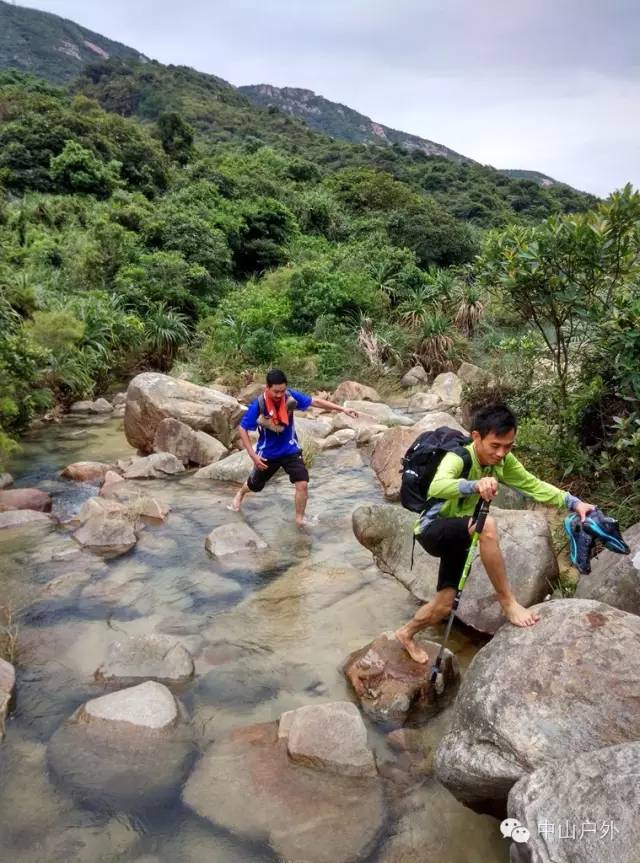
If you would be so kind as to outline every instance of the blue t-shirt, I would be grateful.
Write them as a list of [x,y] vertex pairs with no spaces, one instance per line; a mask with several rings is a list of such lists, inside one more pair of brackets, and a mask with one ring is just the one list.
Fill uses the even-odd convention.
[[[294,421],[292,416],[290,425],[285,428],[280,432],[275,432],[265,428],[257,422],[260,413],[259,400],[255,399],[249,406],[240,423],[241,427],[248,431],[259,429],[259,437],[255,449],[256,453],[266,460],[281,458],[299,453],[301,449],[296,435]],[[284,398],[291,396],[297,401],[297,410],[306,410],[312,405],[312,397],[303,393],[288,388]]]

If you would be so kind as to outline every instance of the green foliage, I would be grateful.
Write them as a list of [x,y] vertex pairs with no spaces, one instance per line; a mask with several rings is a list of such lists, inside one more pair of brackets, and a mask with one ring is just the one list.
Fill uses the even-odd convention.
[[62,193],[83,193],[92,194],[100,198],[109,197],[119,183],[121,164],[113,159],[107,164],[99,160],[91,151],[75,141],[68,140],[60,154],[51,158],[50,176],[55,187]]
[[165,153],[172,159],[182,165],[186,164],[193,154],[193,147],[194,135],[193,128],[176,112],[167,112],[160,114],[157,123],[158,135]]

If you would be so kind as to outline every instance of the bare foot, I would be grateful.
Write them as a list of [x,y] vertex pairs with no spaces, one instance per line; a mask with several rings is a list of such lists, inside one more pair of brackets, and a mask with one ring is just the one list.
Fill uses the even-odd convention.
[[302,517],[296,517],[296,524],[300,527],[312,526],[318,524],[318,516],[304,516]]
[[427,651],[416,643],[413,638],[409,637],[401,628],[395,632],[395,636],[400,642],[413,660],[421,664],[425,664],[428,660],[429,657]]
[[243,499],[239,492],[233,499],[231,503],[226,508],[230,510],[236,512],[240,512],[241,508],[242,499]]
[[540,620],[540,615],[534,612],[530,612],[514,599],[502,606],[503,612],[508,621],[517,626],[524,627],[533,625]]

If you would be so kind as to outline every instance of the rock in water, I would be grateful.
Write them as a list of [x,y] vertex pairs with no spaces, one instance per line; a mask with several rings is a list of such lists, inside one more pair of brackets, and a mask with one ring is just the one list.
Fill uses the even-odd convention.
[[335,702],[327,704],[309,705],[282,714],[279,726],[279,737],[286,737],[289,755],[294,761],[312,766],[318,766],[333,773],[349,776],[376,776],[377,772],[373,754],[367,744],[367,731],[358,709],[351,702]]
[[18,510],[31,510],[41,512],[51,512],[52,506],[52,500],[49,494],[36,488],[20,488],[16,489],[8,489],[0,491],[0,512]]
[[183,463],[171,453],[158,452],[144,457],[134,457],[129,465],[125,470],[123,475],[125,479],[146,478],[163,478],[181,473],[185,470]]
[[184,465],[191,464],[202,466],[215,462],[226,456],[228,452],[227,448],[214,437],[202,431],[194,431],[187,424],[170,417],[163,420],[158,426],[154,439],[154,450],[159,453],[164,452],[170,453],[177,457]]
[[603,748],[542,767],[518,781],[511,789],[508,799],[508,816],[517,819],[531,833],[527,843],[512,843],[510,860],[514,863],[533,863],[537,861],[554,861],[567,863],[637,863],[640,844],[640,741]]
[[219,461],[201,468],[195,473],[194,478],[199,479],[206,479],[243,484],[253,469],[253,463],[247,452],[243,450],[242,452],[235,453]]
[[220,557],[241,552],[262,550],[268,547],[266,542],[254,531],[248,525],[241,523],[233,523],[219,526],[208,535],[205,542],[206,549],[214,556]]
[[98,462],[88,461],[83,461],[71,464],[64,468],[60,474],[64,478],[76,481],[85,482],[102,482],[105,478],[106,474],[112,469],[111,465]]
[[374,388],[362,384],[354,381],[342,381],[339,385],[331,397],[331,401],[338,404],[342,404],[348,400],[355,400],[376,402],[380,402],[380,396]]
[[195,430],[204,431],[212,435],[226,446],[230,445],[234,430],[243,412],[243,408],[237,400],[216,390],[200,386],[165,375],[153,372],[137,375],[128,386],[124,426],[127,439],[132,446],[148,453],[153,450],[153,443],[157,427],[164,418],[171,417],[179,420]]
[[439,712],[451,702],[457,690],[460,677],[457,658],[446,648],[441,667],[444,678],[445,688],[442,695],[437,695],[430,684],[431,669],[440,648],[439,643],[420,641],[430,655],[426,664],[417,663],[410,657],[392,633],[388,632],[381,635],[367,646],[351,654],[344,665],[344,673],[351,684],[364,710],[371,719],[384,725],[395,726],[403,725],[409,718],[413,721],[425,721]]
[[139,635],[118,640],[109,645],[105,661],[95,672],[96,679],[121,685],[128,685],[150,679],[167,684],[184,682],[192,677],[194,672],[193,660],[189,652],[176,640],[165,635]]
[[5,722],[13,699],[15,688],[15,671],[13,665],[1,658],[0,659],[0,741],[3,739],[5,731]]
[[640,618],[593,600],[553,600],[534,607],[542,619],[531,627],[502,626],[491,641],[477,653],[466,671],[454,708],[450,729],[440,742],[435,759],[436,774],[442,783],[461,801],[478,811],[504,812],[509,791],[519,779],[544,766],[570,766],[580,754],[640,739],[640,651]]
[[90,516],[79,529],[74,532],[73,537],[81,546],[96,554],[106,557],[114,557],[124,554],[134,547],[137,541],[137,536],[132,523],[130,519],[118,512],[101,512]]
[[640,615],[640,522],[626,531],[623,536],[631,550],[629,555],[620,555],[607,550],[602,550],[593,561],[591,574],[581,575],[576,592],[576,597],[596,600],[628,612]]
[[249,841],[267,842],[280,859],[310,863],[352,863],[365,859],[375,846],[384,826],[385,808],[381,780],[377,777],[352,777],[297,765],[288,758],[286,739],[279,739],[277,722],[236,729],[210,746],[187,781],[183,794],[183,801],[202,818]]
[[167,688],[159,683],[149,681],[132,688],[121,690],[89,701],[75,712],[53,735],[48,745],[48,761],[53,775],[74,794],[91,803],[135,810],[155,805],[173,794],[185,778],[192,756],[192,734],[184,710]]
[[[378,566],[393,575],[421,601],[427,602],[436,592],[439,559],[428,554],[416,542],[413,570],[410,566],[413,530],[417,515],[398,506],[384,505],[369,505],[356,508],[352,516],[354,534],[360,543],[371,551]],[[548,590],[549,581],[557,577],[557,562],[553,552],[548,524],[543,513],[521,510],[517,511],[492,508],[492,514],[496,519],[500,541],[512,587],[518,600],[525,606],[542,601]],[[462,622],[486,634],[492,634],[506,621],[480,558],[476,556],[463,592],[457,615]]]

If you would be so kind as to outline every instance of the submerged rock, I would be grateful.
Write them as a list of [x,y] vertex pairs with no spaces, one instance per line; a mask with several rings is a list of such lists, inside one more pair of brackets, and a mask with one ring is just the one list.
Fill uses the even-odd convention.
[[241,552],[262,550],[268,547],[266,542],[245,523],[233,523],[222,525],[210,532],[205,541],[205,547],[213,556],[220,557]]
[[[360,543],[371,551],[377,564],[382,570],[395,576],[418,599],[425,602],[432,598],[436,590],[439,564],[439,559],[427,554],[417,542],[414,551],[414,563],[411,569],[412,541],[416,515],[398,506],[386,505],[368,505],[355,508],[352,517],[354,534]],[[494,507],[491,512],[497,523],[499,538],[511,585],[518,601],[526,607],[543,600],[551,582],[558,576],[557,561],[553,551],[548,523],[543,513],[526,510],[502,510]],[[457,616],[463,623],[487,634],[492,634],[506,622],[493,588],[478,554],[474,561],[460,601]]]
[[590,574],[581,575],[575,595],[577,598],[593,599],[634,614],[640,615],[640,522],[624,532],[623,536],[631,550],[629,555],[620,555],[605,549],[599,553],[592,563],[592,570]]
[[344,673],[351,684],[362,707],[370,718],[384,725],[402,725],[409,719],[416,722],[425,721],[446,707],[455,695],[460,677],[457,658],[446,648],[441,667],[444,678],[445,689],[442,695],[437,695],[430,683],[431,668],[440,648],[439,644],[427,641],[419,641],[429,654],[428,663],[422,664],[414,661],[390,631],[381,635],[368,645],[350,655],[344,666]]
[[508,817],[517,819],[531,833],[527,843],[511,842],[511,863],[531,863],[550,860],[565,863],[637,863],[640,844],[640,741],[607,747],[549,764],[520,779],[511,789],[508,799]]
[[242,406],[235,398],[209,388],[200,386],[159,373],[150,372],[137,375],[128,386],[124,426],[127,439],[132,446],[151,453],[157,428],[162,420],[171,416],[195,430],[200,430],[211,434],[226,446],[230,445],[234,430],[243,412]]
[[165,635],[139,635],[126,638],[110,643],[105,660],[95,673],[96,680],[125,685],[151,679],[166,684],[185,682],[193,676],[194,670],[193,660],[188,650],[176,640]]
[[205,753],[186,783],[183,794],[183,801],[202,818],[249,841],[268,843],[279,858],[314,863],[350,863],[365,859],[375,846],[384,826],[385,807],[381,780],[377,777],[352,777],[297,765],[288,756],[286,738],[278,739],[278,725],[272,722],[238,729],[213,743]]
[[112,466],[104,463],[91,461],[81,461],[69,465],[62,470],[60,474],[63,478],[83,482],[103,482],[108,471],[112,470]]
[[367,731],[358,709],[351,702],[334,702],[326,704],[309,705],[282,714],[279,725],[279,738],[286,739],[288,752],[293,761],[347,776],[377,776],[374,756],[367,743]]
[[552,600],[534,607],[542,619],[531,627],[502,626],[491,641],[477,653],[466,671],[455,705],[450,729],[441,741],[434,760],[438,779],[462,802],[479,811],[504,812],[508,793],[518,780],[543,766],[570,766],[579,755],[613,745],[640,740],[640,654],[637,648],[640,638],[640,617],[586,599]]
[[137,536],[132,521],[122,513],[116,512],[104,512],[91,515],[73,534],[73,538],[84,548],[94,553],[107,557],[114,557],[124,554],[134,547],[137,541]]
[[148,682],[90,700],[76,711],[53,735],[48,745],[48,762],[54,777],[84,801],[122,808],[141,809],[154,805],[176,792],[186,775],[192,756],[192,734],[183,708],[166,687],[156,682]]
[[44,522],[52,523],[52,519],[49,514],[33,510],[9,510],[5,511],[0,511],[0,529],[21,527],[27,525]]

